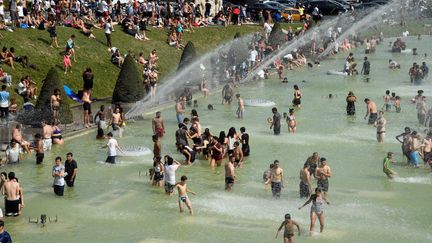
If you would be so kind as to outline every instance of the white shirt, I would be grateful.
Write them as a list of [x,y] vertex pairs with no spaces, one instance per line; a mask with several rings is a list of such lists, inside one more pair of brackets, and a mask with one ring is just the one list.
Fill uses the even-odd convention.
[[19,162],[19,155],[23,153],[22,150],[19,145],[17,145],[13,148],[8,148],[6,151],[6,155],[8,158],[8,163],[15,163]]
[[106,1],[102,1],[101,4],[101,8],[103,12],[107,12],[108,10],[108,5]]
[[266,21],[264,24],[264,31],[268,34],[270,34],[271,30],[272,32],[272,28]]
[[409,31],[407,30],[402,33],[403,37],[405,37],[409,36]]
[[254,49],[252,50],[250,50],[249,55],[249,61],[256,61],[256,57],[258,54],[258,52]]
[[171,185],[175,185],[176,181],[175,176],[175,172],[179,165],[175,164],[171,164],[173,165],[169,165],[165,166],[165,178],[166,182],[170,183]]
[[117,156],[117,153],[116,148],[118,145],[117,141],[115,140],[117,139],[111,138],[108,141],[107,145],[108,147],[108,156]]
[[20,17],[24,17],[23,6],[17,6],[17,10],[19,18]]
[[106,24],[105,22],[105,33],[107,34],[111,34],[111,25],[108,21]]
[[20,95],[24,93],[25,91],[26,93],[26,89],[25,86],[23,82],[20,82],[18,85],[17,90],[18,88],[18,92]]
[[264,70],[260,70],[257,72],[257,76],[258,75],[260,79],[264,79],[265,78],[265,74]]
[[293,60],[294,59],[291,53],[288,54],[283,57],[287,59],[289,60]]

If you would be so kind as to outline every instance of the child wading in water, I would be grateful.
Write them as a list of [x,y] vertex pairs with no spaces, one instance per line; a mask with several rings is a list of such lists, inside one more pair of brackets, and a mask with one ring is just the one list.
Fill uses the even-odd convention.
[[69,67],[70,74],[71,72],[72,74],[71,66],[72,68],[71,58],[70,60],[71,56],[71,50],[67,50],[65,54],[63,59],[65,71],[65,75],[67,72]]
[[285,222],[284,220],[277,231],[275,238],[277,239],[279,233],[284,227],[284,243],[293,243],[295,242],[294,235],[294,224],[297,228],[298,232],[298,236],[302,235],[301,234],[301,230],[299,224],[293,220],[291,218],[290,214],[286,214],[285,217]]
[[181,182],[178,183],[174,186],[178,189],[179,197],[179,209],[181,214],[184,211],[183,204],[186,204],[187,208],[188,208],[191,215],[193,214],[193,211],[191,202],[188,197],[187,192],[192,193],[190,194],[196,195],[196,193],[188,189],[187,186],[186,182],[188,178],[184,175],[181,178]]

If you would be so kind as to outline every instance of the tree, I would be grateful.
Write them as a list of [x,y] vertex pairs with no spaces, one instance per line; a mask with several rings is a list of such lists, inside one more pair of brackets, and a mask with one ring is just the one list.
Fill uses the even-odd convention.
[[144,88],[143,81],[135,61],[131,55],[127,55],[125,59],[120,72],[113,92],[112,99],[112,103],[133,103],[140,100],[144,97]]
[[185,47],[181,56],[177,71],[180,71],[188,66],[194,62],[192,61],[195,61],[197,56],[194,44],[190,41],[189,40]]
[[53,117],[50,104],[51,95],[53,94],[55,89],[60,89],[60,95],[62,99],[60,103],[60,123],[65,124],[69,124],[73,122],[73,115],[71,111],[70,106],[69,99],[64,91],[63,83],[59,77],[58,73],[53,66],[48,72],[46,78],[42,81],[43,83],[34,109],[29,111],[20,112],[17,117],[16,120],[21,123],[34,126],[40,126],[41,121],[45,121],[48,123],[53,123]]
[[282,30],[280,23],[275,23],[270,34],[268,39],[268,43],[272,46],[275,46],[284,44],[286,42],[285,37],[285,35]]
[[228,53],[228,62],[229,66],[235,66],[240,65],[243,61],[247,60],[248,52],[248,43],[247,45],[248,40],[244,39],[241,38],[241,33],[237,32],[234,37],[234,40],[233,40]]

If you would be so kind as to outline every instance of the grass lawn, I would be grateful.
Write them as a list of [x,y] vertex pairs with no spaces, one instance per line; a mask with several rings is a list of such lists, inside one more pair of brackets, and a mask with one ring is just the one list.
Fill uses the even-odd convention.
[[[95,74],[94,98],[111,97],[120,68],[110,63],[110,53],[105,44],[105,38],[103,30],[95,30],[96,40],[87,38],[77,30],[65,27],[57,27],[59,49],[49,47],[50,37],[47,31],[32,29],[18,29],[14,32],[2,32],[4,38],[0,40],[1,47],[14,47],[16,55],[28,55],[29,63],[36,64],[39,70],[24,68],[19,64],[15,63],[15,71],[5,64],[1,65],[6,73],[13,75],[13,83],[17,84],[22,76],[30,75],[37,84],[39,88],[49,69],[53,66],[57,68],[64,83],[68,85],[75,91],[82,87],[82,80],[81,76],[86,66],[90,66]],[[135,54],[142,52],[147,57],[151,50],[157,49],[159,57],[159,69],[162,77],[176,70],[182,51],[171,47],[166,43],[167,33],[164,29],[151,29],[147,34],[151,41],[139,41],[121,31],[117,25],[116,31],[112,35],[112,45],[118,48],[123,55],[129,50]],[[220,44],[233,38],[236,32],[244,34],[261,30],[262,26],[252,25],[244,26],[198,28],[194,34],[188,32],[184,33],[184,42],[193,41],[199,55],[210,51]],[[72,33],[76,36],[75,43],[80,48],[76,48],[76,56],[77,62],[72,64],[72,74],[64,74],[62,53],[64,49],[66,41]],[[23,99],[19,98],[17,102],[21,103]],[[10,92],[16,93],[10,88]]]

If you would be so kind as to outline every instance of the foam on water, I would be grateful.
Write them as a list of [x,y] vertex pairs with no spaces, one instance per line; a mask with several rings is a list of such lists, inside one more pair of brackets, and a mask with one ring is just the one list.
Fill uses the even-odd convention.
[[123,146],[122,151],[118,151],[118,156],[125,157],[135,157],[147,155],[152,153],[152,152],[149,148],[142,146],[130,146],[128,147],[124,147]]
[[429,185],[432,184],[432,177],[396,177],[392,180],[399,183],[419,184],[425,184]]
[[125,160],[117,158],[115,164],[108,163],[104,161],[96,161],[97,164],[100,164],[109,167],[114,167],[127,166],[141,164],[151,164],[152,162],[152,160],[151,159],[136,161],[129,160]]

